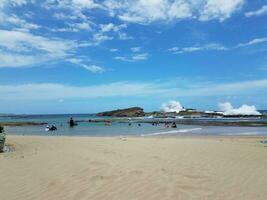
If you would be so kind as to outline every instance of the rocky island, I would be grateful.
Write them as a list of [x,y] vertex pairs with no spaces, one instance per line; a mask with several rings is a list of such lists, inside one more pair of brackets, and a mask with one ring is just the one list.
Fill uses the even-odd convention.
[[109,111],[97,113],[97,116],[105,117],[109,116],[110,117],[141,117],[145,116],[145,113],[143,108],[137,107],[130,107],[132,108],[120,109]]
[[[263,114],[259,115],[226,115],[222,112],[216,111],[203,111],[190,108],[191,109],[184,109],[179,112],[166,112],[160,111],[148,112],[144,112],[144,109],[140,107],[130,107],[132,108],[120,109],[98,113],[97,116],[102,117],[113,117],[110,121],[125,122],[129,122],[124,119],[126,118],[130,118],[137,123],[155,123],[153,122],[162,123],[170,123],[175,122],[179,124],[190,125],[216,126],[239,126],[260,127],[267,127],[267,122],[264,120],[254,120],[257,119],[266,119],[266,115]],[[105,122],[107,119],[96,119],[94,120],[90,120],[90,122]],[[225,119],[233,118],[234,121],[216,120],[220,118]],[[211,119],[206,121],[201,119],[206,118]],[[141,119],[139,117],[145,117]],[[244,121],[241,119],[247,119]]]

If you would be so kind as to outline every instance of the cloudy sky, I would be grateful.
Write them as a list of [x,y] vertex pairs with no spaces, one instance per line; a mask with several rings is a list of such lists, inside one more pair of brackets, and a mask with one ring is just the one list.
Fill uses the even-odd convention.
[[108,0],[0,0],[0,113],[81,113],[94,112],[121,107],[136,106],[143,106],[147,111],[158,110],[162,102],[173,100],[179,100],[184,106],[205,109],[216,109],[219,102],[230,101],[236,106],[244,104],[253,104],[259,109],[267,109],[267,0]]

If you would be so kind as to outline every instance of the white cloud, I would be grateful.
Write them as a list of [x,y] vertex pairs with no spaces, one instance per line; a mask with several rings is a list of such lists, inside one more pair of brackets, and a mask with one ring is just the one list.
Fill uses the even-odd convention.
[[72,63],[80,66],[93,73],[101,73],[105,71],[105,68],[100,66],[94,65],[88,65],[83,63],[85,62],[81,59],[77,58],[71,58],[66,60]]
[[233,107],[230,102],[226,102],[224,103],[220,103],[219,106],[220,111],[222,111],[224,115],[261,115],[257,110],[255,106],[251,106],[244,104],[240,107],[238,108],[233,108]]
[[166,9],[169,4],[167,1],[163,0],[151,0],[147,1],[143,0],[138,0],[140,1],[135,1],[127,2],[125,5],[125,10],[120,16],[119,14],[119,18],[125,21],[141,23],[145,23],[160,20],[166,20],[167,18]]
[[169,17],[169,18],[174,19],[179,19],[188,18],[192,17],[193,14],[191,9],[190,7],[190,3],[186,3],[185,1],[179,1],[175,0],[170,6],[169,11],[168,9],[167,13]]
[[62,12],[57,12],[53,14],[53,17],[60,20],[74,20],[78,19],[78,17],[74,15],[66,14]]
[[141,54],[137,54],[132,56],[132,60],[136,61],[141,60],[147,60],[149,55],[148,53],[143,53]]
[[89,10],[101,7],[100,5],[93,0],[66,0],[62,1],[56,0],[45,0],[41,5],[45,8],[54,12],[53,16],[58,20],[62,20],[64,24],[67,24],[67,26],[62,28],[62,27],[53,28],[49,29],[53,31],[68,32],[77,32],[81,30],[92,30],[92,26],[96,26],[91,20],[91,19],[85,12]]
[[123,32],[118,32],[118,39],[122,40],[126,40],[135,39],[133,37],[128,35],[127,33]]
[[115,48],[113,48],[109,50],[112,52],[117,52],[119,50]]
[[218,96],[224,95],[251,94],[249,93],[254,92],[260,90],[266,90],[267,88],[267,79],[263,79],[259,80],[256,80],[240,82],[227,83],[223,84],[206,84],[202,85],[201,83],[197,84],[193,87],[194,88],[190,87],[186,91],[182,91],[180,92],[185,92],[184,96],[203,96],[220,95]]
[[126,24],[116,25],[112,23],[107,23],[109,24],[100,24],[101,33],[102,32],[111,32],[109,31],[117,32],[122,30],[123,29],[127,28],[127,25]]
[[132,46],[131,51],[135,53],[140,51],[141,49],[141,47],[133,47]]
[[164,103],[161,105],[161,109],[160,110],[164,112],[174,112],[178,113],[183,110],[184,110],[184,109],[180,102],[172,100],[166,103]]
[[193,83],[193,85],[187,84],[187,88],[183,88],[184,82],[176,83],[174,87],[174,83],[170,81],[140,82],[142,83],[134,82],[118,82],[100,85],[84,86],[75,86],[56,84],[52,83],[34,84],[12,85],[0,85],[0,100],[44,100],[73,99],[105,97],[149,95],[150,96],[162,96],[171,98],[184,97],[193,97],[216,96],[239,95],[252,95],[256,91],[266,91],[267,87],[267,79],[258,80],[243,82],[220,84]]
[[181,49],[178,47],[171,47],[173,48],[169,48],[168,51],[173,52],[177,52]]
[[83,59],[75,59],[73,55],[77,48],[85,44],[80,44],[75,41],[59,39],[60,38],[50,38],[34,35],[28,32],[0,30],[0,67],[30,67],[50,62],[67,61],[80,66],[94,73],[100,73],[105,71],[104,68],[99,66],[90,64],[90,65],[84,63]]
[[93,39],[91,40],[93,40],[93,44],[95,45],[99,45],[101,43],[105,41],[111,40],[114,38],[111,36],[105,35],[102,33],[97,33],[93,35]]
[[10,9],[16,7],[22,6],[27,4],[28,3],[33,2],[30,0],[1,0],[0,3],[0,25],[3,26],[12,26],[12,28],[18,28],[28,30],[33,29],[37,29],[41,27],[42,26],[32,23],[31,23],[22,18],[24,17],[22,16],[18,16],[10,12]]
[[10,7],[21,6],[26,4],[31,1],[27,0],[1,0],[0,3],[0,8]]
[[0,22],[2,26],[5,25],[10,25],[14,27],[21,28],[26,29],[24,30],[37,29],[41,27],[42,26],[32,23],[28,22],[20,17],[20,18],[14,14],[5,14],[5,13],[0,11]]
[[263,38],[256,38],[246,43],[241,43],[236,46],[237,48],[240,47],[244,47],[253,45],[267,42],[267,37]]
[[114,57],[114,59],[123,61],[128,62],[134,62],[138,61],[147,60],[149,56],[149,54],[147,53],[139,53],[141,54],[136,54],[129,56],[118,56]]
[[260,9],[253,11],[245,13],[246,18],[247,17],[258,16],[266,15],[267,13],[267,5],[265,5],[260,8]]
[[5,53],[1,51],[0,52],[0,68],[3,67],[17,68],[20,67],[30,67],[33,65],[43,63],[50,60],[47,60],[47,57],[39,56],[23,55],[15,53]]
[[100,24],[98,28],[100,30],[96,30],[93,35],[92,42],[93,45],[98,45],[105,41],[112,40],[116,38],[122,40],[132,39],[133,38],[127,35],[127,34],[123,32],[123,28],[124,29],[128,28],[126,24],[122,24],[118,25],[111,23],[107,23],[109,24]]
[[68,23],[68,25],[62,28],[46,28],[49,30],[55,32],[73,32],[88,31],[92,31],[92,26],[91,28],[92,23],[86,22],[83,22],[79,23]]
[[94,8],[99,6],[93,1],[95,0],[72,0],[71,3],[72,1],[72,5],[78,7],[82,9],[89,9]]
[[115,60],[119,60],[127,62],[132,62],[132,59],[124,56],[118,56],[114,57]]
[[210,50],[220,51],[227,50],[227,48],[220,44],[214,43],[210,44],[208,44],[201,46],[184,47],[183,48],[175,47],[168,49],[168,51],[172,52],[174,54],[188,53],[192,52],[203,51],[212,51]]
[[267,37],[262,37],[264,38],[256,38],[252,40],[245,43],[241,43],[236,45],[232,47],[227,47],[217,43],[213,43],[202,45],[187,47],[173,47],[168,49],[168,51],[174,54],[178,54],[195,52],[202,51],[219,51],[232,50],[238,48],[246,47],[259,44],[266,43],[267,41]]
[[124,21],[135,23],[146,24],[157,21],[164,21],[166,22],[175,20],[190,19],[198,19],[202,21],[206,21],[216,19],[220,21],[223,21],[229,18],[237,11],[241,9],[244,4],[245,0],[202,0],[198,1],[186,0],[144,0],[122,1],[106,0],[102,5],[109,11],[110,15],[115,16]]
[[124,40],[133,39],[132,37],[127,35],[127,33],[123,32],[124,31],[122,30],[127,28],[127,26],[126,24],[122,24],[118,25],[111,23],[107,23],[109,24],[101,24],[99,25],[99,29],[100,29],[98,33],[95,34],[97,35],[101,35],[110,38],[114,39],[115,38],[119,38],[117,39]]
[[0,65],[2,67],[16,67],[31,66],[38,63],[41,64],[41,63],[57,59],[62,59],[71,53],[71,51],[77,47],[77,45],[74,41],[63,40],[56,38],[48,38],[40,36],[37,36],[27,32],[16,31],[12,31],[0,30],[0,56],[1,60]]
[[70,24],[70,28],[71,27],[75,30],[79,31],[80,30],[91,30],[92,29],[90,23],[86,22],[81,22],[83,23],[76,23]]
[[104,67],[99,66],[95,65],[87,65],[83,64],[83,67],[88,70],[94,73],[101,73],[105,71]]
[[123,97],[124,96],[147,95],[152,94],[159,94],[165,90],[154,84],[142,83],[118,82],[114,83],[99,85],[88,86],[82,87],[65,85],[49,83],[39,84],[12,85],[0,85],[0,91],[1,95],[0,100],[10,100],[14,99],[19,100],[53,100],[73,98],[79,98],[77,99],[86,98],[109,97],[119,96]]
[[65,1],[57,0],[46,0],[41,4],[47,9],[69,9],[80,10],[91,9],[96,8],[101,6],[93,0],[63,0]]
[[62,40],[57,38],[48,38],[40,36],[37,36],[27,32],[15,31],[0,30],[0,48],[5,49],[9,51],[20,52],[29,52],[34,51],[36,54],[36,51],[44,52],[50,54],[54,57],[63,57],[68,54],[69,51],[77,47],[77,45],[75,42],[66,40]]
[[202,21],[208,21],[212,19],[219,19],[220,21],[224,21],[225,19],[230,18],[233,13],[240,9],[241,9],[245,2],[244,0],[207,0],[203,10],[201,11],[199,19]]

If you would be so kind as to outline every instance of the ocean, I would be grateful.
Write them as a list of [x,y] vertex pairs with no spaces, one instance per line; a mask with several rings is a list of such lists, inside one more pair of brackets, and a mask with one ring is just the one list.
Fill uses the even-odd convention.
[[[57,127],[57,131],[45,131],[46,125],[6,127],[4,128],[8,135],[20,135],[61,136],[144,136],[167,135],[267,135],[267,127],[255,127],[221,126],[190,125],[177,124],[177,128],[166,128],[164,124],[154,125],[150,123],[131,123],[130,127],[128,123],[114,122],[108,127],[104,122],[87,122],[91,119],[104,119],[97,117],[93,114],[63,114],[61,115],[26,115],[20,116],[0,117],[0,122],[46,122],[50,125],[54,125]],[[70,128],[68,122],[71,116],[75,120],[84,122],[78,122],[78,126]],[[203,119],[205,118],[197,120],[204,122],[212,120],[229,120],[245,120],[243,119]],[[253,119],[256,121],[260,119]],[[107,117],[106,119],[112,119]]]

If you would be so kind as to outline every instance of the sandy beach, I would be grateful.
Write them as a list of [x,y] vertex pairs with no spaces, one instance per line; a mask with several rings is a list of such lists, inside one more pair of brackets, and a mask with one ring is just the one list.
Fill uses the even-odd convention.
[[267,145],[262,144],[258,141],[267,138],[255,137],[160,137],[156,138],[146,137],[100,137],[96,138],[86,137],[37,137],[9,136],[6,143],[13,146],[14,152],[0,154],[0,193],[1,199],[39,200],[66,200],[95,199],[130,200],[197,199],[232,199],[263,200],[267,199]]

